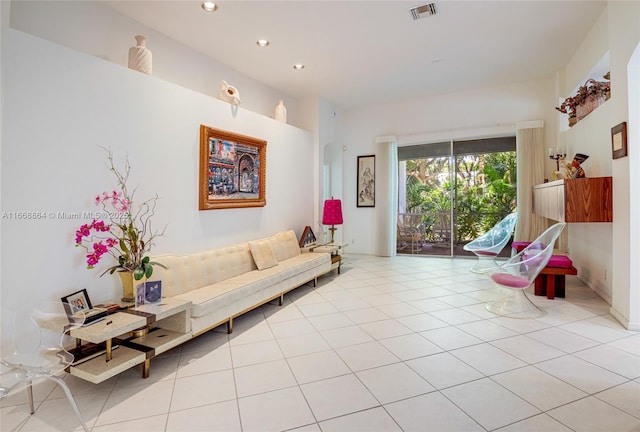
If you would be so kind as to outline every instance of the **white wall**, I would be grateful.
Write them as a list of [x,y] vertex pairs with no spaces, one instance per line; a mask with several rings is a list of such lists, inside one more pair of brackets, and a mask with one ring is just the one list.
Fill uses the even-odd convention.
[[[494,130],[502,132],[509,130],[515,134],[517,121],[544,120],[546,124],[552,123],[555,113],[553,108],[556,104],[553,79],[545,80],[451,94],[416,100],[397,102],[345,112],[345,142],[348,148],[344,155],[345,173],[343,180],[344,211],[344,240],[350,243],[349,252],[354,253],[375,254],[375,234],[381,228],[376,225],[375,208],[356,208],[356,166],[357,156],[377,153],[374,138],[381,136],[396,135],[400,146],[418,143],[427,136],[476,137],[478,131]],[[546,128],[545,133],[545,147],[555,147],[555,132]]]
[[301,127],[301,120],[298,114],[297,99],[267,86],[199,53],[176,41],[113,10],[97,1],[13,1],[11,9],[11,26],[20,30],[124,66],[127,66],[128,48],[135,45],[134,35],[142,34],[148,37],[147,46],[153,54],[153,75],[163,79],[214,97],[218,94],[220,81],[225,80],[238,88],[242,101],[242,107],[254,112],[273,117],[278,100],[282,99],[287,107],[288,123]]
[[[611,302],[612,288],[611,281],[613,244],[612,237],[613,223],[575,223],[568,225],[569,243],[569,253],[578,271],[578,277],[599,293],[606,301]],[[558,133],[558,140],[567,150],[567,157],[572,158],[575,153],[580,152],[590,156],[583,166],[588,177],[611,176],[611,148],[607,144],[610,140],[610,129],[602,126],[608,122],[612,101],[610,99],[571,128],[561,127],[564,131]],[[607,11],[605,10],[593,26],[574,55],[568,62],[564,72],[565,81],[559,89],[559,99],[575,94],[576,88],[584,84],[591,71],[609,51]],[[567,121],[564,115],[561,121]],[[603,77],[596,77],[603,81]]]
[[638,260],[631,262],[633,241],[630,237],[630,220],[638,220],[638,208],[631,205],[636,199],[630,190],[630,182],[637,181],[629,175],[630,157],[612,160],[611,149],[611,127],[625,121],[633,123],[629,116],[627,65],[640,38],[640,4],[636,2],[614,2],[609,3],[565,68],[564,74],[566,78],[560,98],[574,93],[577,86],[583,85],[592,70],[602,58],[608,56],[611,75],[611,98],[570,129],[559,134],[558,140],[566,142],[570,155],[579,152],[591,155],[585,164],[586,176],[613,176],[613,223],[593,224],[569,224],[569,251],[578,271],[578,276],[612,305],[612,313],[628,328],[640,329],[640,305],[630,300],[636,296],[640,287],[630,285],[630,275]]
[[[85,287],[95,302],[119,297],[121,289],[115,277],[98,277],[106,263],[93,270],[86,270],[82,250],[74,247],[74,231],[87,220],[70,220],[54,215],[59,211],[78,212],[97,210],[92,201],[95,195],[115,187],[114,179],[105,167],[105,154],[98,146],[111,147],[117,160],[122,161],[127,154],[132,167],[130,186],[140,185],[136,196],[146,198],[157,192],[160,197],[154,222],[157,227],[168,224],[165,236],[158,239],[152,255],[191,252],[266,236],[285,229],[295,229],[298,236],[313,217],[313,137],[310,133],[241,108],[233,115],[229,104],[122,66],[10,29],[3,37],[2,63],[3,113],[1,177],[3,212],[32,211],[45,212],[47,219],[33,220],[2,219],[1,302],[3,306],[36,299],[54,299]],[[199,128],[202,124],[267,140],[266,207],[254,208],[198,211]]]
[[[612,160],[614,203],[612,284],[613,290],[612,314],[629,328],[640,331],[640,287],[637,276],[637,269],[640,257],[637,246],[640,242],[637,230],[631,230],[631,224],[637,225],[640,218],[640,204],[638,199],[640,188],[640,177],[631,174],[632,166],[636,172],[640,162],[637,150],[640,146],[640,140],[637,132],[640,127],[637,107],[640,96],[637,91],[638,80],[640,79],[637,49],[640,42],[640,2],[608,2],[608,38],[610,49],[612,92],[609,120],[602,125],[607,130],[624,121],[628,122],[628,127],[632,132],[628,138],[629,157]],[[629,76],[628,67],[634,53],[635,68],[630,68],[633,74]],[[606,143],[607,148],[611,146],[610,135]],[[636,92],[629,93],[634,87],[633,82],[636,86]],[[636,106],[636,111],[632,112],[630,106]]]

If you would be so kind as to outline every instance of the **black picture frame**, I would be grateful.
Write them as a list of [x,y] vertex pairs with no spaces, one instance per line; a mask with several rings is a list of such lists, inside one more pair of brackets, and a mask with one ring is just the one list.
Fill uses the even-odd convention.
[[616,159],[628,156],[627,155],[627,131],[626,122],[622,122],[611,129],[612,158]]
[[108,315],[108,310],[103,308],[94,308],[92,304],[86,288],[60,298],[63,304],[70,323],[74,324],[81,323],[85,325],[95,322],[102,319]]
[[94,309],[90,300],[86,289],[82,289],[66,296],[60,298],[63,303],[67,314],[67,315],[72,316],[79,312],[85,312]]
[[375,207],[375,155],[357,156],[357,195],[356,199],[357,207]]

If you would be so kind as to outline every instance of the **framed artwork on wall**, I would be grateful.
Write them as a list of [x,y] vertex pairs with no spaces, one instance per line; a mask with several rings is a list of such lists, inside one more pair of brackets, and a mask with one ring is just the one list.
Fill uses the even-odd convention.
[[375,155],[357,156],[357,207],[375,207]]
[[262,207],[266,205],[266,141],[201,125],[200,130],[199,209],[203,210],[250,207]]
[[615,159],[627,156],[627,137],[626,122],[622,122],[611,129],[612,145],[612,155],[613,159]]

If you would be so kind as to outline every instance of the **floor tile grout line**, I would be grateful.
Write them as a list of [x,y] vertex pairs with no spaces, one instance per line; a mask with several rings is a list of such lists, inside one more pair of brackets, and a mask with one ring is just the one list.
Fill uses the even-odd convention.
[[[568,353],[564,352],[557,357],[553,357],[549,359],[534,363],[530,363],[515,356],[497,346],[496,346],[491,343],[501,340],[506,339],[510,337],[523,336],[530,338],[529,334],[545,329],[533,330],[525,332],[513,330],[507,327],[504,327],[508,330],[512,331],[517,334],[514,336],[506,336],[502,338],[487,340],[480,338],[481,342],[479,344],[467,345],[472,346],[482,344],[486,344],[516,358],[521,361],[525,362],[525,365],[511,370],[523,368],[530,366],[536,367],[536,365],[545,361],[553,360],[555,358],[559,358],[566,357],[570,356],[583,361],[597,367],[620,376],[617,372],[611,371],[605,367],[596,364],[584,359],[582,359],[574,354],[582,352],[592,348],[595,348],[605,346],[609,346],[608,344],[615,341],[622,340],[628,337],[632,337],[635,335],[631,334],[607,342],[597,341],[593,341],[597,344],[592,347],[585,348]],[[609,316],[607,313],[603,313],[599,314],[595,305],[591,308],[583,305],[582,307],[587,310],[594,315],[593,317],[583,318],[574,320],[569,322],[552,324],[544,323],[543,324],[547,325],[546,329],[550,329],[555,328],[566,331],[580,337],[586,337],[578,333],[574,333],[561,327],[564,326],[597,318]],[[284,357],[281,360],[287,361],[287,365],[295,380],[300,390],[303,394],[302,390],[297,378],[291,369],[291,366],[288,360],[289,358],[284,355],[284,351],[281,346],[279,342],[280,338],[276,337],[270,322],[269,323],[268,319],[271,315],[267,314],[265,310],[261,311],[262,316],[260,322],[261,323],[266,322],[269,326],[271,332],[272,338],[271,340],[275,340],[280,350],[280,354]],[[600,399],[595,395],[597,395],[614,388],[624,384],[633,383],[638,381],[635,379],[630,379],[626,377],[622,376],[626,381],[624,383],[618,384],[599,391],[592,394],[587,393],[587,396],[577,400],[585,399],[589,397],[593,397],[614,408],[625,412],[633,417],[635,417],[634,415],[627,412],[623,409],[616,406],[604,400]],[[380,341],[390,339],[404,335],[391,336],[387,336],[379,338],[368,332],[363,328],[361,326],[362,323],[354,323],[354,325],[358,327],[372,338],[372,340],[378,343],[383,346],[383,348],[391,352],[395,356],[395,353],[392,352],[385,346]],[[461,328],[457,327],[468,323],[458,323],[456,324],[447,323],[447,326],[444,328],[455,328],[471,336],[478,337]],[[232,360],[231,364],[231,368],[233,371],[234,382],[236,398],[236,405],[239,399],[237,391],[238,391],[237,386],[235,386],[235,369],[241,367],[246,367],[244,366],[235,366]],[[377,261],[372,258],[366,260],[366,266],[363,266],[363,272],[370,271],[372,264],[368,264]],[[173,381],[172,392],[171,400],[173,401],[173,390],[175,390],[175,383],[178,378],[179,360],[176,366],[177,369],[174,376]],[[317,329],[309,319],[310,317],[303,314],[304,319],[314,328],[316,332],[320,334],[326,342],[320,330]],[[504,388],[504,387],[492,379],[492,377],[499,374],[505,372],[501,372],[487,376],[481,372],[483,378],[478,378],[478,380],[487,378]],[[454,351],[457,349],[462,349],[468,346],[452,349],[447,350],[437,344],[433,344],[444,350],[441,352],[456,356],[450,351]],[[103,412],[106,405],[110,397],[106,397],[102,407],[98,413],[96,417],[96,423],[100,416]],[[352,370],[348,364],[347,366],[352,374],[356,376],[369,392],[371,392],[365,384],[359,379],[358,373],[363,371],[357,371]],[[449,307],[446,310],[456,309],[463,310],[460,308],[469,306],[470,305],[458,306],[448,304]],[[406,327],[403,323],[397,319],[403,317],[392,316],[388,318],[391,319],[395,322]],[[399,302],[397,304],[412,306],[410,301],[399,299],[398,298]],[[422,332],[408,328],[411,332],[405,334],[417,334],[424,338],[424,335],[420,334]],[[491,318],[481,317],[477,320],[471,321],[469,323],[487,321]],[[337,348],[333,347],[329,344],[331,351],[340,358],[342,358],[337,351]],[[450,270],[450,274],[455,274],[456,270],[455,268],[447,269],[441,268],[436,271],[441,271]],[[409,367],[407,361],[414,359],[403,360],[405,359],[399,359],[399,361],[391,364],[402,363]],[[459,295],[466,296],[466,292],[460,292],[452,291],[451,295]],[[636,355],[623,350],[619,349],[613,346],[611,347],[622,353],[632,355]],[[428,299],[438,299],[439,297],[443,297],[446,295],[436,295],[438,296],[428,297]],[[390,306],[388,305],[378,305],[372,304],[371,307],[377,309],[381,306]],[[227,345],[229,350],[229,354],[231,357],[231,350],[232,346],[228,344],[230,343],[228,338]],[[456,386],[452,386],[446,388],[433,390],[442,394],[442,390]],[[563,380],[552,375],[556,379],[560,380],[568,385],[573,387],[571,384]],[[383,409],[386,408],[380,402],[375,395],[372,395],[378,402]],[[438,285],[433,288],[440,288],[447,289],[446,285]],[[111,389],[109,394],[111,395],[117,386],[117,382]],[[397,421],[389,412],[385,410],[390,417],[400,426]],[[479,292],[486,291],[489,289],[479,289],[469,292]],[[416,358],[420,358],[427,357],[433,355],[439,354],[441,353],[436,353],[418,357]],[[520,397],[516,393],[511,392],[521,399],[534,406],[533,404]],[[41,402],[43,403],[51,397],[52,393],[48,393],[50,394]],[[393,296],[394,292],[383,292],[384,295],[389,295]],[[432,316],[429,312],[425,311],[421,311],[420,315],[423,313]],[[598,323],[601,327],[605,327],[610,328],[606,324],[602,324]],[[169,411],[167,415],[171,415],[171,402],[169,406]],[[314,418],[316,418],[316,425],[320,428],[319,422],[317,420],[314,413]],[[553,307],[560,309],[562,305],[554,305]],[[457,272],[458,276],[463,271],[459,268]],[[544,342],[531,338],[534,341],[544,344]],[[183,354],[182,352],[177,355],[182,359]],[[333,304],[331,301],[323,297],[328,303]],[[548,345],[550,348],[558,350],[554,346]],[[364,283],[371,278],[362,279]],[[470,282],[460,281],[460,284],[468,283]],[[587,302],[589,299],[581,299],[581,301]],[[335,277],[328,284],[339,278]],[[475,380],[472,380],[458,385],[462,385]],[[473,305],[482,304],[482,302],[477,302]],[[538,367],[538,370],[542,370],[544,373],[548,373],[543,370]],[[373,367],[365,370],[374,369],[378,367]],[[343,313],[345,312],[339,309],[339,313]],[[240,416],[239,406],[238,408],[238,415]],[[343,416],[349,415],[354,413],[350,413],[348,414],[344,414]],[[315,289],[311,289],[310,292],[316,291]],[[255,324],[250,324],[251,329]],[[432,270],[436,270],[434,267],[431,267]],[[255,342],[248,342],[249,345]],[[493,323],[497,325],[500,325],[500,323]],[[430,342],[434,343],[426,338],[425,339]],[[313,410],[309,407],[309,408],[313,414]],[[419,267],[417,266],[413,267],[414,269]],[[391,268],[392,264],[387,267]],[[284,320],[281,322],[285,322],[288,320]],[[459,359],[465,364],[467,363]],[[572,402],[565,404],[566,405],[572,403]],[[318,293],[320,296],[321,294],[319,291]],[[429,381],[425,379],[426,383]],[[309,406],[308,401],[307,402],[307,406]],[[476,423],[478,422],[474,419],[473,419]],[[558,408],[557,406],[552,409]],[[291,303],[295,303],[292,300]],[[464,312],[472,313],[468,311]],[[418,315],[417,313],[412,315]],[[352,344],[347,346],[353,346]],[[472,366],[468,365],[469,366],[473,368]],[[241,418],[238,420],[241,421]],[[393,281],[390,283],[394,283]],[[265,362],[261,362],[260,364]],[[432,392],[428,392],[427,394]],[[547,412],[540,410],[543,412]]]

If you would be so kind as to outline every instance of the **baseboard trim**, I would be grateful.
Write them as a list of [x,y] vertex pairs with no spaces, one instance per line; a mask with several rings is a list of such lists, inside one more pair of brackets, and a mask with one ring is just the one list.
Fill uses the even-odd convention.
[[619,322],[628,330],[635,331],[640,331],[640,321],[639,323],[635,323],[631,322],[614,308],[615,307],[611,307],[609,311],[612,316]]

